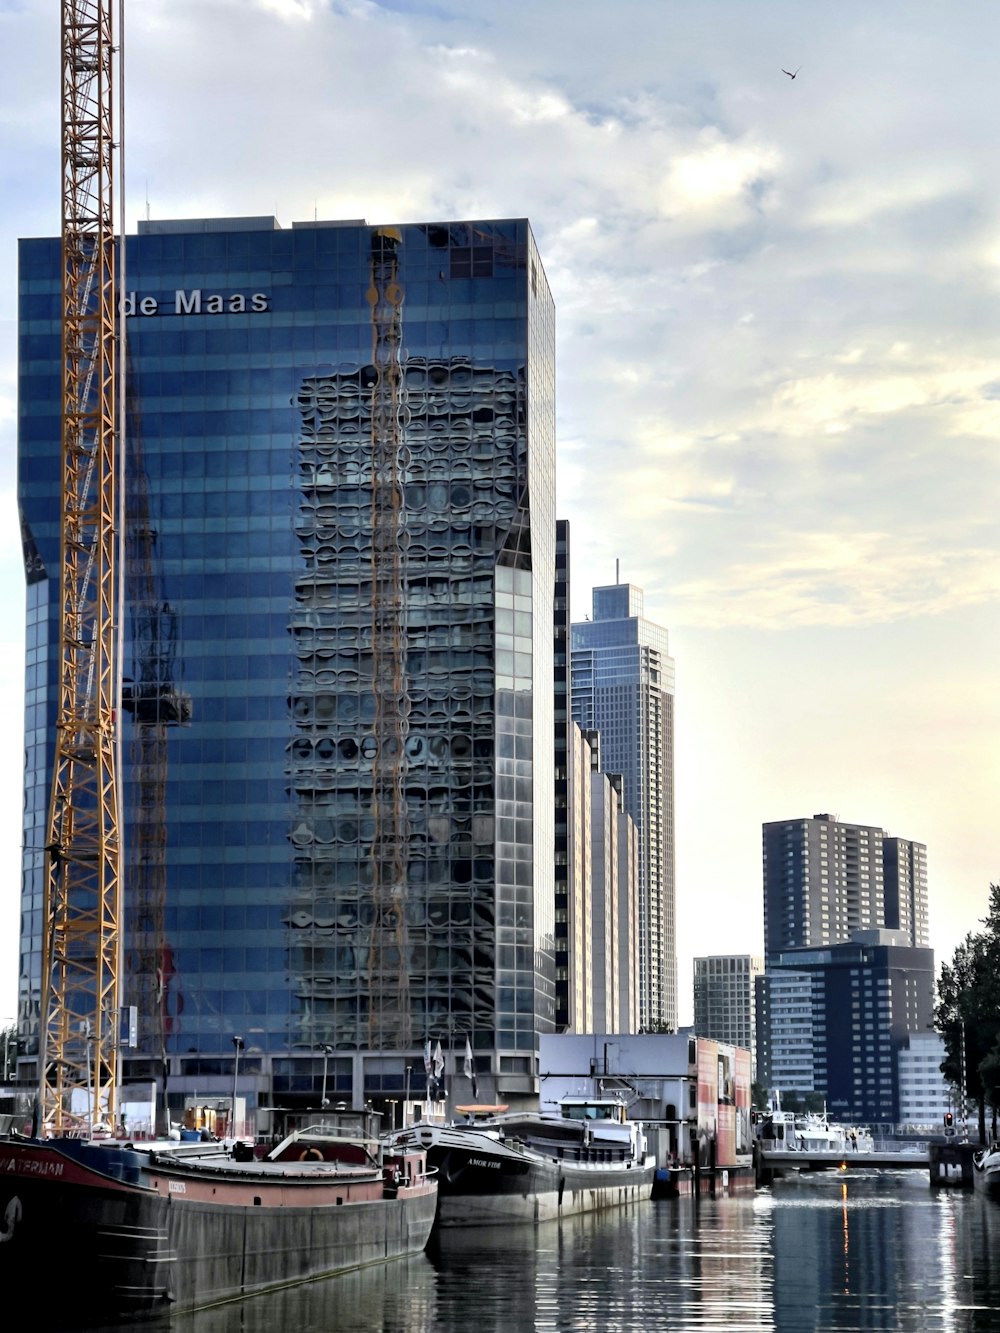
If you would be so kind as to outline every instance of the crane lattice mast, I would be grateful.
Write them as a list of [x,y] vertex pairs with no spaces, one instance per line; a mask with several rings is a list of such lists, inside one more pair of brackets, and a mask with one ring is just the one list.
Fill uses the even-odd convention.
[[114,100],[119,53],[113,41],[113,0],[61,0],[62,109],[62,435],[60,641],[58,704],[45,868],[40,1079],[40,1110],[48,1131],[69,1133],[115,1117],[117,1097],[117,1026],[119,1002],[121,897],[117,739],[117,576],[118,314],[114,209]]
[[401,358],[403,289],[399,279],[398,248],[402,237],[396,228],[373,229],[368,299],[371,309],[374,373],[371,393],[372,500],[372,661],[376,749],[372,764],[373,803],[372,886],[374,914],[369,955],[369,1042],[375,1050],[407,1049],[412,1043],[405,912],[408,852],[408,826],[404,785],[409,712],[403,621],[403,549],[405,520],[402,457],[402,369]]

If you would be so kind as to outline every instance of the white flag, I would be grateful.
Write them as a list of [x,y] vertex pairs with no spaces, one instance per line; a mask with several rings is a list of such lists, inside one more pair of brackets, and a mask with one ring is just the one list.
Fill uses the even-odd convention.
[[472,1050],[470,1042],[467,1036],[465,1045],[464,1070],[465,1075],[470,1081],[474,1100],[478,1097],[477,1084],[475,1069]]
[[424,1063],[425,1073],[429,1078],[432,1074],[433,1066],[432,1055],[432,1051],[430,1039],[428,1038],[425,1043],[424,1052]]
[[440,1081],[444,1072],[445,1064],[445,1060],[442,1051],[440,1040],[438,1040],[434,1051],[433,1064],[435,1077]]

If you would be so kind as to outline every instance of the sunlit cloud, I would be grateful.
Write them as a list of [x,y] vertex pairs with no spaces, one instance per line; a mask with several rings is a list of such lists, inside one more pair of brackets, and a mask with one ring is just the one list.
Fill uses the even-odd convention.
[[668,214],[679,212],[713,213],[737,200],[744,198],[749,187],[772,175],[779,165],[780,155],[772,148],[765,149],[717,140],[707,146],[678,156],[671,164],[659,195],[661,208]]
[[941,172],[940,167],[934,173],[918,174],[909,178],[901,171],[875,179],[865,174],[851,178],[845,177],[829,183],[814,191],[811,200],[806,206],[805,222],[812,227],[842,229],[856,227],[886,214],[901,215],[929,204],[937,203],[942,197],[965,187],[968,182],[959,168]]
[[319,0],[252,0],[256,5],[264,11],[276,14],[280,18],[290,20],[309,20],[313,18],[320,7]]
[[[558,503],[574,530],[572,585],[578,609],[587,607],[589,585],[613,578],[615,557],[647,590],[647,610],[676,635],[679,727],[698,715],[709,730],[752,674],[745,655],[760,652],[753,717],[801,708],[804,631],[822,635],[831,673],[850,679],[856,632],[884,644],[885,673],[955,726],[953,695],[980,701],[998,653],[996,496],[1000,491],[999,179],[995,170],[995,79],[988,55],[1000,42],[1000,8],[979,6],[958,24],[925,6],[901,50],[897,8],[864,7],[864,41],[840,8],[787,3],[722,0],[708,8],[680,0],[619,0],[613,14],[597,0],[506,0],[502,7],[433,0],[149,0],[128,8],[127,212],[132,226],[149,194],[152,217],[272,214],[281,221],[346,218],[386,222],[468,217],[529,217],[557,303]],[[0,17],[8,64],[0,111],[10,147],[0,166],[8,227],[16,234],[57,234],[59,205],[57,57],[58,13],[30,3]],[[834,783],[836,756],[799,754],[770,777],[769,799],[794,806],[813,766]],[[13,505],[14,338],[7,338],[9,374],[0,380],[0,485]],[[909,780],[876,772],[882,800],[905,789],[916,813],[907,837],[946,815]],[[775,29],[791,44],[811,47],[802,76],[790,85],[775,58]],[[1,250],[0,318],[14,319],[13,236]],[[730,749],[730,727],[719,744],[740,804],[748,785],[745,756]],[[24,589],[14,522],[7,525],[8,588]],[[690,663],[710,641],[714,698]],[[987,759],[963,754],[963,771],[985,792]],[[701,730],[679,762],[682,777],[710,741]],[[884,745],[904,744],[913,717],[899,718]],[[752,881],[757,842],[730,882]],[[956,847],[987,846],[957,823]],[[8,805],[19,809],[20,765],[15,763]],[[699,813],[687,810],[683,827],[697,837]],[[900,648],[911,631],[921,650]]]
[[1000,554],[994,549],[947,549],[932,552],[904,541],[889,533],[800,531],[784,535],[784,548],[774,541],[760,544],[758,559],[724,566],[716,575],[673,587],[673,595],[687,604],[693,623],[713,627],[737,624],[774,629],[797,626],[845,626],[888,622],[902,617],[933,616],[1000,597]]
[[938,412],[941,430],[947,435],[967,433],[995,433],[999,403],[984,400],[985,392],[1000,379],[1000,362],[947,365],[937,357],[925,357],[922,366],[907,367],[909,349],[898,346],[889,355],[902,363],[898,372],[874,365],[866,374],[860,357],[853,364],[862,368],[854,376],[832,371],[809,378],[797,378],[780,386],[773,397],[773,413],[765,423],[776,430],[791,434],[811,434],[818,427],[844,429],[853,416],[889,416],[913,409]]

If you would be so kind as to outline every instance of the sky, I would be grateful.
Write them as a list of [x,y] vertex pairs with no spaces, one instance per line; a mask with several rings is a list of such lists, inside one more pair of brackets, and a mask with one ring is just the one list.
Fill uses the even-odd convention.
[[[621,578],[644,588],[647,616],[668,628],[676,669],[676,816],[680,1019],[690,1021],[693,956],[762,951],[761,823],[827,812],[927,844],[932,942],[939,965],[986,914],[989,884],[1000,879],[1000,694],[996,687],[1000,639],[1000,179],[995,146],[1000,77],[1000,7],[977,0],[802,4],[800,0],[431,0],[124,0],[126,229],[140,219],[275,214],[280,221],[363,217],[370,223],[529,217],[557,304],[558,512],[571,522],[573,617],[589,614],[591,587]],[[0,102],[0,698],[0,1020],[15,1012],[22,759],[23,582],[16,504],[16,239],[60,230],[58,4],[0,0],[0,48],[7,52]]]

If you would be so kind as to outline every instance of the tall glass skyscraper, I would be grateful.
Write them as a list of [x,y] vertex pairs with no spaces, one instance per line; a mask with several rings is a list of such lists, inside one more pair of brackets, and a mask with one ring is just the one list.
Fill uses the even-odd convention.
[[[511,1100],[536,1091],[538,1034],[554,1026],[552,615],[555,579],[553,303],[527,221],[369,227],[362,223],[278,226],[272,218],[143,223],[127,243],[127,391],[122,731],[126,917],[126,1002],[139,1006],[139,1047],[125,1068],[132,1077],[168,1075],[173,1097],[228,1086],[235,1034],[245,1041],[240,1090],[255,1099],[315,1106],[320,1089],[378,1103],[422,1087],[425,1043],[476,1053],[480,1084]],[[22,241],[19,486],[28,586],[26,781],[20,1024],[30,1052],[37,1050],[43,863],[58,668],[60,241]]]
[[674,784],[674,663],[669,654],[667,631],[644,617],[642,590],[632,584],[615,584],[592,589],[592,620],[572,624],[572,711],[574,720],[585,730],[600,732],[601,770],[622,775],[624,807],[639,829],[639,1015],[642,1029],[677,1028],[677,984],[675,902]]

